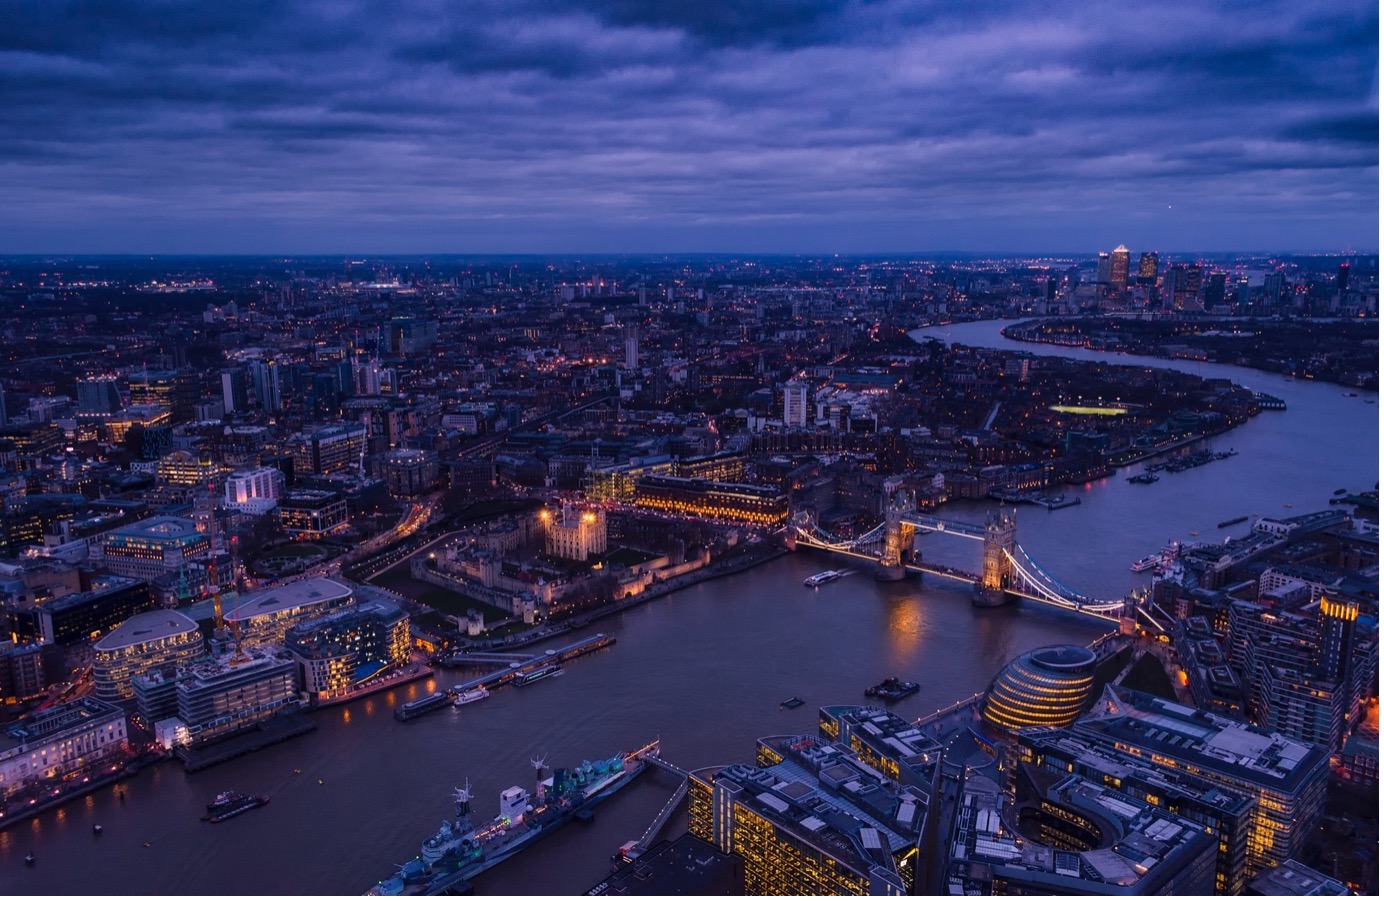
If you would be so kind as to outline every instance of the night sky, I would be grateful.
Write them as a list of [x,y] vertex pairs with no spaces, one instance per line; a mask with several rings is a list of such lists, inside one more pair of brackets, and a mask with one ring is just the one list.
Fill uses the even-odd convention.
[[1137,250],[1375,250],[1378,236],[1378,12],[1375,2],[1277,2],[987,3],[802,0],[490,0],[346,2],[219,0],[215,3],[0,1],[0,253],[804,252],[1091,251],[1124,243]]

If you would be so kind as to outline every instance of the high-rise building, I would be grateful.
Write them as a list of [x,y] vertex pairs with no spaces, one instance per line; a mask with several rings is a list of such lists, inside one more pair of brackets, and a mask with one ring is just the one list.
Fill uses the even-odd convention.
[[1347,291],[1349,286],[1350,268],[1349,262],[1344,262],[1339,265],[1336,282],[1336,287],[1337,291],[1343,293]]
[[101,419],[121,409],[122,403],[115,378],[97,377],[77,381],[77,411],[80,418]]
[[625,327],[623,331],[624,345],[625,368],[629,370],[639,369],[639,328],[633,324]]
[[1265,304],[1271,307],[1279,305],[1282,301],[1285,285],[1285,278],[1282,272],[1270,272],[1264,276],[1263,293]]
[[1192,310],[1200,308],[1200,299],[1202,283],[1202,269],[1196,264],[1177,264],[1168,271],[1168,279],[1171,283],[1171,294],[1173,310]]
[[784,385],[784,425],[789,428],[805,428],[808,424],[808,393],[809,387],[805,382],[791,381]]
[[273,467],[265,467],[231,473],[227,478],[225,503],[229,507],[251,513],[262,514],[272,510],[284,492],[285,477],[281,471]]
[[1213,272],[1207,277],[1205,289],[1205,297],[1204,304],[1207,309],[1223,304],[1226,300],[1227,275],[1223,272]]
[[1127,288],[1129,281],[1130,253],[1127,247],[1121,243],[1114,251],[1111,256],[1110,284],[1119,291]]
[[248,394],[244,370],[238,369],[228,369],[219,373],[219,378],[223,408],[226,414],[244,412],[248,407]]
[[1097,275],[1096,280],[1097,284],[1110,284],[1113,272],[1113,262],[1110,254],[1106,252],[1100,252],[1098,256]]
[[1156,283],[1159,264],[1159,256],[1157,252],[1147,251],[1140,254],[1138,273],[1140,283],[1151,286]]

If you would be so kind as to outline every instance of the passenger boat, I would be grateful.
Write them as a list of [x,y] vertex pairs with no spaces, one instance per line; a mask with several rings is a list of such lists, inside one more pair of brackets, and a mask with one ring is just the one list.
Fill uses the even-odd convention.
[[453,702],[454,706],[458,707],[488,698],[491,694],[483,685],[468,691],[457,691],[456,696]]
[[811,576],[804,580],[804,585],[808,587],[818,587],[841,578],[844,573],[833,570],[829,570]]
[[553,664],[548,664],[538,669],[522,675],[517,679],[516,684],[520,686],[524,686],[548,677],[560,675],[563,671],[560,666]]
[[1158,565],[1161,561],[1161,555],[1153,554],[1142,558],[1136,561],[1131,565],[1130,570],[1137,573],[1148,571]]

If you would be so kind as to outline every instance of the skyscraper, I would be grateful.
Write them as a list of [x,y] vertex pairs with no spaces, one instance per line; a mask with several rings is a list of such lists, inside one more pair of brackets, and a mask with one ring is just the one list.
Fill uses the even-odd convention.
[[637,369],[639,365],[639,331],[637,326],[632,325],[624,327],[624,340],[625,368],[631,370]]
[[1147,251],[1140,254],[1137,278],[1141,284],[1151,286],[1156,283],[1159,264],[1159,256],[1157,252]]
[[1110,281],[1112,286],[1120,290],[1127,288],[1129,279],[1129,260],[1130,254],[1128,248],[1121,243],[1114,251],[1111,257],[1111,264]]
[[1110,254],[1105,252],[1100,252],[1098,256],[1097,276],[1096,280],[1098,284],[1109,284],[1111,281],[1113,269],[1112,259]]
[[784,385],[784,425],[789,428],[806,428],[808,419],[808,385],[797,381],[790,381]]
[[1350,270],[1350,266],[1349,262],[1344,262],[1339,265],[1336,285],[1337,291],[1343,293],[1348,290]]

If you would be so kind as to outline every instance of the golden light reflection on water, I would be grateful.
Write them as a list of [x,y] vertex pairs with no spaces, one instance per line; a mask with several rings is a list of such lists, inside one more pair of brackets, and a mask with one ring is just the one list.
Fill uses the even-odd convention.
[[887,625],[890,650],[896,659],[901,659],[916,649],[927,632],[927,621],[919,598],[901,597],[893,600],[888,609]]
[[373,715],[374,711],[375,704],[373,699],[368,699],[365,704],[365,714],[369,716]]
[[343,723],[349,724],[351,721],[351,717],[349,708],[343,707],[342,710],[342,717]]
[[64,822],[66,818],[66,811],[62,808],[58,808],[56,812],[56,819],[58,823]]
[[0,832],[0,852],[11,850],[12,840],[9,831]]

